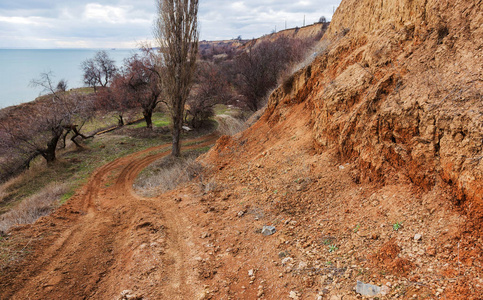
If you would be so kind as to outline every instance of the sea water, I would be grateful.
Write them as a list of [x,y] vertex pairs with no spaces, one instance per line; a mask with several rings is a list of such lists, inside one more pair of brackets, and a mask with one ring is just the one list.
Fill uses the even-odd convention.
[[[81,65],[86,59],[93,58],[98,50],[92,49],[50,49],[46,50],[32,49],[0,49],[0,109],[9,106],[31,101],[43,93],[43,87],[31,87],[30,82],[34,79],[39,79],[41,73],[52,72],[52,78],[55,86],[59,80],[63,79],[67,80],[68,89],[80,87],[84,86]],[[112,60],[113,59],[118,67],[122,66],[124,59],[134,54],[136,50],[132,49],[111,49],[106,51]]]

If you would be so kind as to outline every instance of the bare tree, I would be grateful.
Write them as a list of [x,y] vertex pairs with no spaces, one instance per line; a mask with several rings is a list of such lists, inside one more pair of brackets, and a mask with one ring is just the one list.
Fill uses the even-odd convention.
[[162,82],[163,92],[165,93],[172,121],[172,156],[180,156],[181,145],[180,144],[180,138],[182,130],[184,110],[186,100],[189,94],[195,69],[198,49],[198,42],[199,34],[197,21],[198,5],[198,0],[157,0],[158,12],[158,16],[155,28],[155,38],[160,48],[164,66]]
[[93,87],[95,92],[97,86],[106,87],[112,80],[117,71],[117,69],[115,65],[115,61],[110,58],[106,51],[98,51],[93,58],[85,60],[81,65],[81,67],[84,73],[84,83],[89,86]]
[[109,112],[114,112],[117,114],[118,124],[120,126],[125,126],[125,117],[133,108],[137,108],[138,104],[134,102],[132,98],[129,94],[129,90],[125,88],[127,84],[126,82],[126,78],[120,74],[116,74],[113,79],[111,85],[107,88],[102,89],[96,93],[95,100],[95,106],[98,111]]
[[[0,134],[1,140],[0,147],[13,158],[12,163],[16,166],[10,167],[9,176],[24,168],[28,168],[31,161],[38,156],[42,156],[49,165],[56,160],[56,151],[65,131],[70,129],[74,134],[74,143],[77,136],[87,137],[80,133],[80,126],[76,123],[79,121],[84,123],[92,115],[88,110],[90,101],[85,101],[81,94],[70,93],[57,89],[53,83],[51,73],[42,73],[39,79],[32,80],[31,85],[36,86],[41,86],[47,94],[36,101],[35,105],[20,107],[8,115],[0,119]],[[6,176],[1,171],[1,176]]]
[[67,81],[65,79],[61,79],[58,83],[56,89],[57,91],[61,91],[63,92],[67,91]]
[[204,61],[198,63],[194,86],[187,102],[187,114],[191,116],[190,126],[194,128],[200,127],[203,123],[205,121],[214,115],[214,105],[221,103],[227,103],[232,97],[232,93],[228,82],[221,72],[219,67],[215,63]]
[[273,41],[263,41],[256,45],[248,48],[247,50],[236,57],[234,65],[238,74],[238,79],[236,83],[237,88],[244,97],[245,104],[251,111],[257,111],[270,90],[276,86],[280,74],[294,63],[298,62],[304,57],[305,53],[309,47],[310,42],[286,37],[281,37]]
[[135,54],[129,58],[125,60],[125,66],[123,71],[125,94],[130,97],[132,102],[138,103],[143,108],[143,114],[147,128],[152,128],[152,115],[158,104],[163,101],[161,100],[162,90],[160,84],[160,67],[158,64],[158,58],[150,48],[143,48],[142,55]]

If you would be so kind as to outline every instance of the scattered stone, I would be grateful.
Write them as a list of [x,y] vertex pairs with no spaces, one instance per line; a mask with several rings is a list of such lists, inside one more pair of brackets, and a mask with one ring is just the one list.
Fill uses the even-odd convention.
[[289,294],[289,298],[296,300],[300,299],[299,298],[299,296],[297,292],[295,291],[291,291]]
[[261,233],[266,236],[272,235],[276,232],[276,228],[273,226],[263,226]]
[[192,130],[190,127],[186,126],[182,126],[182,129],[189,132],[190,131]]
[[302,261],[301,261],[298,266],[298,269],[302,270],[306,268],[307,268],[308,264],[306,262]]
[[282,265],[285,265],[293,263],[293,258],[289,257],[286,257],[281,261]]
[[389,294],[391,290],[391,288],[389,286],[385,285],[381,287],[380,292],[381,296],[385,296]]
[[430,245],[430,246],[427,247],[426,252],[429,256],[434,256],[436,255],[436,251],[435,247],[434,247]]
[[122,290],[119,300],[142,300],[143,298],[143,297],[136,294],[131,290],[124,290],[123,292]]
[[360,281],[357,281],[356,290],[356,292],[362,295],[362,296],[366,296],[370,297],[375,296],[380,293],[381,289],[379,286],[368,284],[366,284]]
[[420,241],[422,239],[422,235],[420,234],[415,234],[414,239],[416,241]]
[[338,170],[343,170],[346,168],[342,165],[341,164],[338,168],[340,169]]
[[211,234],[207,232],[205,232],[201,234],[201,238],[203,239],[207,238],[211,236]]
[[247,210],[241,210],[243,211],[239,211],[237,214],[238,217],[241,217],[245,215],[246,211]]
[[253,277],[255,273],[254,269],[250,269],[249,271],[248,269],[248,275],[249,277]]

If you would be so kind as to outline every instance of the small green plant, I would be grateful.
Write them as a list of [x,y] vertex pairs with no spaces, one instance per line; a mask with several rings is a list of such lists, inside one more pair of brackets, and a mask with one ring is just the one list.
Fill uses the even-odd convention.
[[327,260],[326,265],[331,265],[334,263],[332,261],[328,261]]
[[330,243],[330,239],[324,239],[323,244],[325,245],[329,245]]
[[327,250],[331,253],[334,252],[338,250],[338,247],[335,245],[329,245],[329,250]]
[[360,228],[360,224],[357,224],[353,230],[354,233],[357,233]]
[[397,231],[402,228],[402,223],[400,222],[396,222],[398,223],[393,224],[393,230],[396,231]]

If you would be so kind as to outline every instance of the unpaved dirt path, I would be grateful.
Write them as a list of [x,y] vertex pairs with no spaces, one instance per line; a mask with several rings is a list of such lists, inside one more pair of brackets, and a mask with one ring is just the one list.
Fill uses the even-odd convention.
[[[80,193],[49,217],[43,218],[33,225],[19,230],[18,234],[29,240],[29,249],[31,253],[23,260],[0,274],[0,299],[118,299],[124,290],[131,290],[130,295],[136,295],[138,286],[143,286],[142,297],[154,299],[195,299],[200,285],[191,271],[195,267],[189,257],[193,257],[192,238],[189,232],[190,222],[172,201],[143,198],[135,194],[132,188],[132,184],[139,172],[154,161],[170,153],[170,145],[161,145],[116,160],[102,167],[95,172]],[[194,140],[184,141],[190,145],[182,149],[200,148],[215,143],[217,136],[211,135]]]

